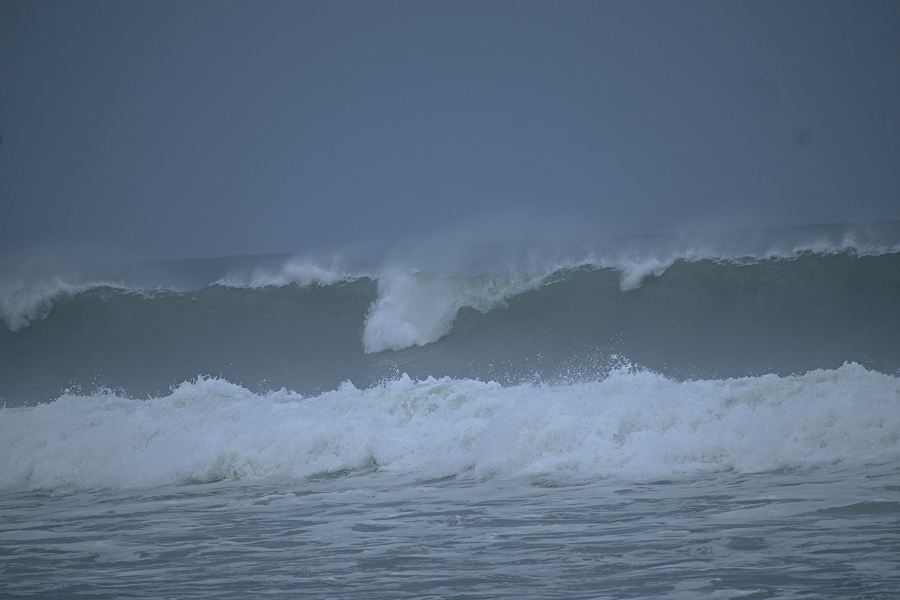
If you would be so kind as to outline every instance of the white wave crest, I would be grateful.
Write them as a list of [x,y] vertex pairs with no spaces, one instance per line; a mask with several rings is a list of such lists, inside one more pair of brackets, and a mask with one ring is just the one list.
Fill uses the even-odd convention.
[[773,375],[720,381],[675,382],[653,373],[622,368],[601,381],[567,385],[506,387],[472,380],[433,379],[417,382],[405,377],[363,391],[349,385],[309,399],[284,390],[261,396],[223,380],[203,379],[181,385],[168,397],[134,401],[108,392],[91,396],[66,395],[51,403],[29,408],[0,409],[0,491],[141,487],[231,479],[295,477],[369,467],[397,475],[429,477],[468,474],[481,478],[545,474],[637,480],[677,476],[694,476],[711,471],[757,472],[787,468],[827,468],[831,465],[885,464],[900,459],[900,379],[851,365],[782,378]]
[[379,297],[368,314],[363,335],[363,345],[367,354],[384,350],[397,350],[416,345],[424,345],[436,341],[448,333],[459,309],[465,306],[484,312],[502,305],[505,300],[517,294],[540,285],[543,276],[534,277],[511,274],[484,274],[472,276],[408,271],[396,269],[379,276]]

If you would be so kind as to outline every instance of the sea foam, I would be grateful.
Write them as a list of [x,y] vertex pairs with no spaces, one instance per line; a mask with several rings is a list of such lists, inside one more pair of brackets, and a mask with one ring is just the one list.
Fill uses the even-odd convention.
[[347,383],[333,391],[309,398],[283,390],[260,396],[219,378],[184,383],[168,396],[136,401],[108,392],[88,396],[64,395],[54,402],[33,407],[0,409],[0,491],[143,487],[229,479],[296,478],[320,473],[372,469],[412,477],[467,476],[482,478],[551,474],[568,477],[647,479],[697,475],[709,471],[761,472],[788,468],[811,469],[900,460],[900,379],[848,364],[838,369],[814,371],[800,376],[676,382],[654,373],[623,367],[602,380],[568,385],[522,385],[506,388],[495,383],[443,378],[414,381],[406,376],[363,391]]
[[424,345],[438,340],[449,332],[454,318],[461,307],[468,307],[484,312],[502,305],[510,297],[538,286],[545,279],[544,275],[533,276],[509,274],[484,274],[468,276],[455,274],[416,272],[395,269],[379,276],[379,295],[367,318],[363,335],[363,347],[367,353],[389,350],[397,350],[416,345]]

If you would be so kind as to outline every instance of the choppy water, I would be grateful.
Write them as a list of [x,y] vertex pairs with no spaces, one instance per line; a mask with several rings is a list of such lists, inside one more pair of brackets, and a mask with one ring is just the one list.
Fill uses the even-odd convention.
[[900,491],[896,464],[808,472],[722,473],[671,480],[575,482],[550,476],[480,481],[464,475],[437,480],[400,481],[388,474],[373,472],[294,479],[162,487],[138,492],[117,490],[76,494],[20,493],[1,498],[0,553],[4,597],[89,598],[165,597],[170,598],[772,598],[896,598],[900,583]]

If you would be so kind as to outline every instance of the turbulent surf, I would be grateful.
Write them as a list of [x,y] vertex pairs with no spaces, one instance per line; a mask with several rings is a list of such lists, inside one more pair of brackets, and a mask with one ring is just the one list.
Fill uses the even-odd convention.
[[[888,597],[896,589],[897,509],[900,497],[900,223],[690,236],[660,236],[562,244],[528,241],[359,250],[325,255],[246,257],[99,265],[75,269],[7,270],[0,273],[0,465],[0,569],[15,573],[3,594],[48,597],[209,597],[255,595],[261,571],[276,597],[441,597],[464,592],[474,597],[796,597]],[[197,568],[206,572],[203,589],[192,587]]]
[[161,397],[182,383],[202,377],[221,378],[259,394],[284,388],[304,395],[321,394],[348,382],[363,390],[406,374],[414,380],[444,377],[510,384],[559,384],[597,380],[624,364],[655,372],[677,381],[774,375],[785,376],[852,363],[894,376],[900,368],[900,249],[888,243],[852,243],[832,235],[833,239],[790,246],[773,241],[750,254],[747,248],[698,250],[698,245],[629,242],[624,251],[516,260],[483,268],[429,269],[383,256],[380,263],[364,267],[302,257],[254,257],[129,266],[69,279],[15,280],[4,282],[2,304],[0,399],[9,407],[51,401],[66,393],[92,394],[106,389],[130,398]]

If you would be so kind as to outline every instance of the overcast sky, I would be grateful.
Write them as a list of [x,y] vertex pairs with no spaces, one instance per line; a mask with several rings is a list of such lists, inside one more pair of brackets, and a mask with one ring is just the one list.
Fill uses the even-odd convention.
[[48,248],[99,251],[149,259],[295,251],[362,242],[378,243],[505,220],[596,230],[598,235],[706,227],[900,219],[900,2],[687,2],[303,1],[0,1],[0,255]]

